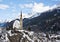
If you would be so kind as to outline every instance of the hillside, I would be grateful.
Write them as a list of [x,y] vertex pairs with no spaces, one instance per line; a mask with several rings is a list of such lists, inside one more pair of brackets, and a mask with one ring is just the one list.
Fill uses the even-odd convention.
[[30,27],[32,29],[30,30],[37,31],[41,31],[46,32],[47,31],[51,32],[52,31],[53,32],[60,31],[60,25],[59,27],[60,23],[60,7],[58,7],[52,10],[47,11],[39,14],[42,14],[38,16],[31,19],[24,19],[24,26],[25,28],[28,27],[26,28]]

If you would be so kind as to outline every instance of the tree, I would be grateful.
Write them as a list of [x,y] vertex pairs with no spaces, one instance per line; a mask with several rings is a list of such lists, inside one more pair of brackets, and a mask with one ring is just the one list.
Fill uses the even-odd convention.
[[28,31],[31,31],[31,29],[29,25],[28,27]]

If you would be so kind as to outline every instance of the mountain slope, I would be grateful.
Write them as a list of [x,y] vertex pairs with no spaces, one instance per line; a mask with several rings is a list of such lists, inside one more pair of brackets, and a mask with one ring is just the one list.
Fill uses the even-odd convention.
[[47,31],[51,32],[49,31],[55,31],[53,32],[58,31],[60,31],[60,25],[59,27],[60,23],[60,7],[58,7],[56,8],[52,10],[51,10],[41,13],[42,14],[38,16],[29,20],[25,20],[28,21],[24,23],[24,27],[28,28],[30,25],[30,28],[34,31],[45,31],[43,32]]

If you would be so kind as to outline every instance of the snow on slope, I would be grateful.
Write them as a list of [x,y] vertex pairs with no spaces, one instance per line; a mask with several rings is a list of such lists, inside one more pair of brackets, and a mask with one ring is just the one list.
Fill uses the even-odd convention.
[[53,11],[55,9],[60,9],[60,5],[56,5],[58,6],[55,6],[48,10],[43,12],[40,12],[32,13],[30,19],[38,16],[42,14],[40,13],[43,13],[49,11]]
[[[16,31],[20,33],[21,39],[19,39],[20,42],[24,42],[24,40],[27,42],[52,42],[53,41],[60,42],[60,40],[56,39],[51,39],[54,38],[60,37],[60,35],[53,35],[49,37],[50,39],[50,40],[47,38],[45,33],[36,33],[32,31],[22,30],[16,30]],[[10,42],[10,40],[8,36],[10,36],[10,37],[15,35],[19,35],[15,32],[13,32],[13,33],[11,32],[15,30],[9,30],[10,31],[6,31],[2,32],[4,33],[0,32],[0,42]],[[1,30],[1,29],[0,28],[0,30]],[[2,29],[2,31],[3,31],[3,30]],[[1,33],[2,33],[2,34],[1,35]]]
[[[27,39],[26,42],[42,42],[43,41],[43,42],[47,42],[47,41],[50,42],[54,40],[55,41],[59,42],[60,40],[55,40],[55,39],[51,40],[51,38],[56,37],[52,35],[51,38],[49,36],[50,40],[46,37],[46,34],[43,33],[39,33],[39,34],[35,33],[33,31],[26,31],[26,30],[16,30],[19,31],[21,34],[23,34],[20,40],[20,42],[23,42],[24,39]],[[10,36],[16,35],[16,33],[14,33],[12,35],[11,30],[8,32]],[[53,37],[52,36],[53,36]]]

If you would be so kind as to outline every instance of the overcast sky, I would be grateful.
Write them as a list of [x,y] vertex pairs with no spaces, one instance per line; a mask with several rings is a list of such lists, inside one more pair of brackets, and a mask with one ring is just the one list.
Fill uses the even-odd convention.
[[0,21],[3,21],[8,20],[6,21],[11,20],[17,18],[19,18],[20,13],[22,9],[23,14],[23,18],[27,17],[25,18],[27,18],[31,16],[32,15],[34,14],[32,13],[40,12],[40,13],[48,10],[53,8],[57,6],[58,5],[56,4],[60,4],[59,1],[60,3],[60,0],[0,0]]

